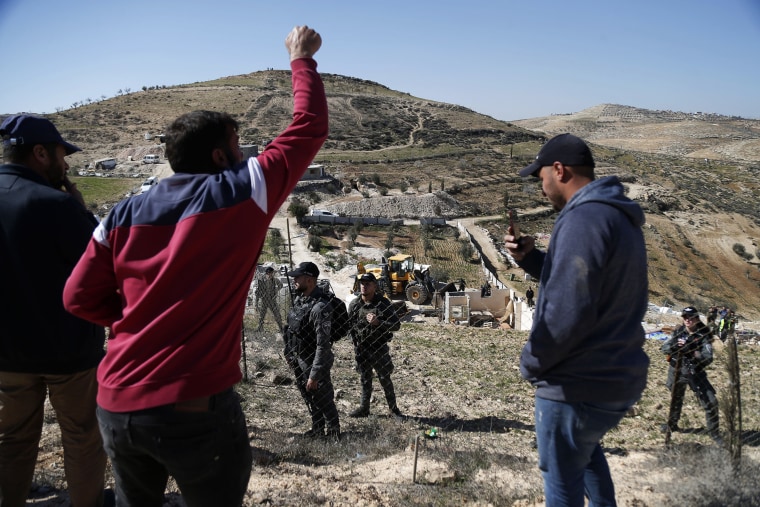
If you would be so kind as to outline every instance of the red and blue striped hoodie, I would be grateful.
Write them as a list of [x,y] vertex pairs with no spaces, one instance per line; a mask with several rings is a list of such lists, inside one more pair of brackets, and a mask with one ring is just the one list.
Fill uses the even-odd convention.
[[291,61],[294,102],[293,122],[259,155],[223,172],[211,174],[178,173],[161,181],[148,192],[120,202],[94,232],[86,250],[67,281],[64,292],[64,307],[76,316],[111,328],[106,354],[98,369],[98,405],[112,412],[128,412],[203,397],[229,388],[240,380],[241,326],[244,305],[261,247],[266,239],[268,226],[321,147],[328,134],[328,111],[323,85],[312,58]]

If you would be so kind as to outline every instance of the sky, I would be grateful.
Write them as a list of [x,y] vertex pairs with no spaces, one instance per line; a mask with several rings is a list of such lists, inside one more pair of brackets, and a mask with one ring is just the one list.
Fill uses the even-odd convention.
[[715,113],[760,119],[760,0],[466,0],[380,0],[267,0],[150,0],[0,0],[0,50],[4,56],[0,84],[0,115],[19,112],[52,113],[77,103],[113,97],[121,91],[139,92],[144,86],[173,86],[263,70],[289,68],[284,39],[293,26],[306,24],[321,33],[324,45],[316,55],[319,71],[370,80],[420,98],[455,104],[506,121],[577,112],[599,104],[612,103],[654,110]]

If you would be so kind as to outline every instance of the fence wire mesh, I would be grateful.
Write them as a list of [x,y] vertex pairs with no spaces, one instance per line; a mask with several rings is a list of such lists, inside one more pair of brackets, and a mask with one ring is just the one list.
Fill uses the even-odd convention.
[[[664,418],[662,429],[665,433],[665,445],[669,446],[693,442],[702,435],[707,435],[721,446],[727,449],[736,460],[740,459],[742,446],[760,446],[760,384],[758,384],[757,343],[755,339],[742,339],[733,330],[728,333],[717,333],[710,335],[709,342],[713,351],[713,362],[701,373],[694,374],[693,365],[685,362],[679,363],[678,368],[682,373],[677,380],[675,392],[669,387],[675,368],[671,367],[669,372],[667,397],[669,402],[664,404]],[[660,381],[666,384],[664,376]],[[671,358],[671,365],[676,361]]]
[[[684,382],[680,388],[680,413],[676,428],[666,441],[666,447],[698,442],[710,442],[704,437],[712,437],[739,459],[742,446],[760,446],[760,382],[757,361],[758,356],[757,345],[752,341],[740,340],[731,332],[721,340],[717,334],[713,337],[714,361],[706,368],[706,376],[713,391],[705,392],[705,385]],[[256,403],[288,420],[292,431],[309,429],[310,420],[308,408],[299,395],[292,372],[287,369],[283,352],[284,342],[276,320],[269,314],[259,329],[259,314],[252,304],[247,310],[244,328],[246,355],[248,364],[246,373],[259,392]],[[340,410],[341,420],[345,421],[349,413],[362,407],[362,383],[351,338],[347,338],[333,344],[335,359],[331,372],[336,402]],[[663,357],[649,351],[653,366],[650,370],[650,389],[656,389],[662,408],[657,411],[658,431],[667,432],[670,399],[673,393],[666,386],[668,364],[663,365]],[[372,414],[388,414],[388,404],[375,367],[372,371],[372,395],[368,405]],[[282,322],[286,322],[290,304],[289,297],[280,300],[279,309]],[[403,393],[405,385],[394,378],[394,389]],[[717,434],[711,434],[710,428],[717,430]]]
[[[373,413],[381,413],[399,419],[402,415],[397,403],[392,377],[394,367],[388,344],[400,324],[396,311],[387,300],[365,305],[358,296],[354,306],[356,310],[351,316],[349,335],[333,344],[329,351],[316,351],[316,336],[311,332],[305,341],[313,341],[302,346],[307,352],[297,354],[285,352],[286,337],[292,335],[295,318],[299,323],[310,319],[309,314],[294,306],[295,296],[291,294],[287,278],[277,285],[269,279],[258,277],[249,297],[242,331],[244,354],[243,359],[244,379],[260,385],[262,389],[272,389],[281,395],[292,396],[294,392],[300,395],[301,401],[293,400],[279,416],[301,413],[299,423],[307,436],[318,436],[336,429],[340,424],[335,404],[338,399],[347,416],[363,418]],[[333,292],[328,280],[320,280],[319,287],[326,292]],[[310,376],[317,380],[316,390],[308,389],[307,382]],[[310,371],[318,369],[324,373],[319,375],[309,375]],[[277,410],[276,404],[266,406],[266,410]],[[306,328],[320,324],[309,322]]]

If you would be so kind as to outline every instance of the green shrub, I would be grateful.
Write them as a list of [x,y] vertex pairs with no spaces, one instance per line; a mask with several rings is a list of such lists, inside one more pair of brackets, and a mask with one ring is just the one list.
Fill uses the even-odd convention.
[[288,212],[300,223],[302,218],[307,215],[309,211],[308,207],[301,199],[297,198],[293,198],[290,205],[288,207]]
[[750,260],[754,257],[751,253],[747,252],[745,246],[739,243],[735,243],[732,248],[735,253],[746,260]]
[[320,251],[322,246],[323,242],[322,238],[318,236],[313,234],[309,234],[308,243],[308,247],[310,251],[316,252]]
[[469,241],[461,240],[463,241],[459,241],[460,245],[459,251],[461,256],[466,262],[470,262],[474,253],[474,249],[472,245]]

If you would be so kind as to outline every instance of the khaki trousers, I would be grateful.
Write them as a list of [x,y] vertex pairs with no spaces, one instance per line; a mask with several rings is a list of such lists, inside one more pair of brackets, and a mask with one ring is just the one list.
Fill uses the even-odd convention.
[[48,392],[61,432],[64,457],[64,468],[72,507],[97,507],[102,506],[106,460],[95,412],[97,387],[95,368],[72,374],[58,375],[0,372],[0,507],[24,506],[30,489],[36,464],[43,421],[45,398]]

